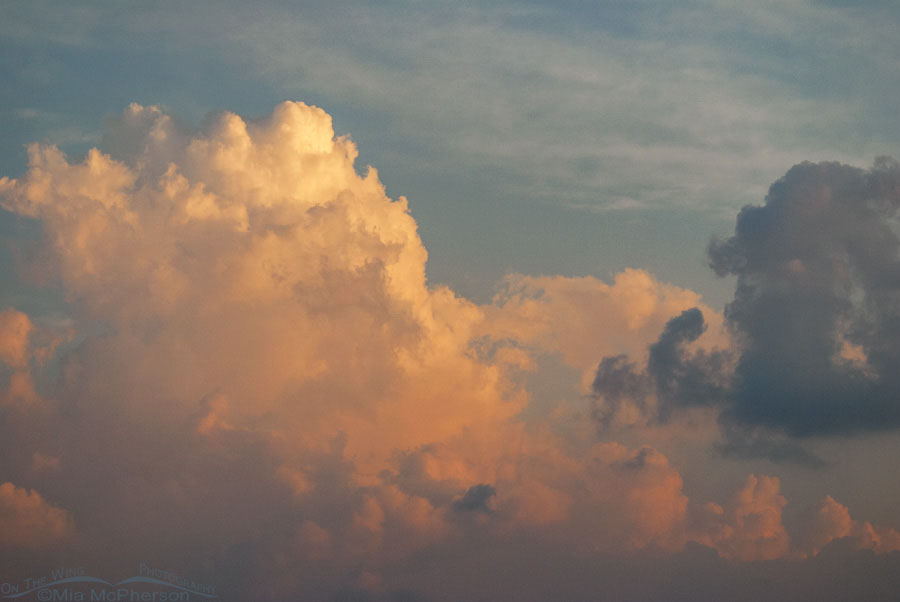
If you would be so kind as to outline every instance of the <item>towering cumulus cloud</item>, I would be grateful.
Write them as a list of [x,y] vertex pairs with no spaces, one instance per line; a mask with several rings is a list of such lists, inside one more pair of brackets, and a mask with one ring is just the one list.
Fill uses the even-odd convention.
[[338,433],[366,432],[366,437],[347,437],[347,443],[361,460],[382,460],[389,449],[411,447],[458,432],[474,416],[485,423],[509,417],[520,405],[494,368],[466,356],[468,332],[480,311],[446,289],[428,290],[425,284],[425,252],[404,199],[389,201],[373,169],[363,178],[354,172],[355,147],[348,139],[334,139],[329,117],[321,109],[285,102],[266,120],[248,123],[234,114],[223,114],[205,133],[179,133],[169,118],[154,108],[131,106],[109,138],[109,147],[120,151],[125,163],[93,150],[81,164],[70,165],[54,147],[31,147],[29,176],[19,181],[3,181],[7,208],[40,219],[59,266],[68,301],[83,320],[91,319],[110,332],[92,342],[64,390],[99,387],[80,395],[113,403],[127,415],[158,423],[193,416],[204,434],[222,433],[251,421],[263,424],[278,416],[278,428],[293,430],[290,445],[326,449]]
[[[261,565],[275,561],[266,554],[332,553],[357,566],[383,538],[393,537],[391,550],[428,540],[447,529],[431,500],[406,493],[379,476],[397,454],[461,436],[468,430],[497,430],[519,411],[525,399],[498,367],[469,353],[470,332],[482,312],[447,289],[425,287],[426,253],[404,200],[388,200],[373,168],[363,177],[353,169],[357,150],[349,139],[334,137],[330,117],[319,108],[287,101],[265,120],[249,121],[225,112],[202,131],[186,131],[157,108],[131,105],[106,136],[106,154],[92,149],[81,162],[72,163],[55,147],[31,146],[26,177],[0,180],[4,208],[40,220],[49,251],[48,268],[56,269],[79,332],[56,380],[45,383],[46,403],[39,411],[22,401],[36,363],[28,358],[30,319],[17,311],[0,314],[0,356],[10,376],[4,399],[15,419],[4,420],[4,444],[17,451],[3,457],[4,471],[17,484],[35,484],[51,499],[64,501],[85,541],[117,548],[128,538],[148,542],[143,553],[191,547],[203,540],[209,557],[249,552]],[[446,506],[489,475],[474,474],[444,492]],[[34,471],[35,457],[59,459],[56,471]]]
[[[701,304],[698,294],[659,282],[642,270],[627,270],[610,285],[591,278],[511,276],[493,304],[479,306],[425,280],[426,254],[405,199],[388,199],[374,169],[357,174],[355,144],[334,134],[330,117],[321,109],[287,101],[258,121],[223,112],[200,130],[187,129],[157,108],[132,105],[111,125],[103,147],[74,162],[53,146],[32,146],[25,176],[0,179],[2,207],[40,222],[44,250],[31,255],[65,294],[66,320],[4,308],[0,318],[0,563],[34,575],[52,561],[84,565],[105,577],[126,575],[143,562],[214,582],[230,600],[417,599],[398,590],[414,589],[439,599],[502,599],[542,563],[527,554],[570,559],[579,568],[565,587],[597,592],[591,560],[631,554],[678,553],[694,541],[733,561],[816,554],[833,540],[853,536],[859,547],[893,550],[897,534],[849,519],[849,511],[829,497],[795,547],[782,524],[780,482],[773,477],[751,476],[729,503],[697,504],[688,499],[679,467],[653,446],[602,441],[563,412],[523,412],[533,398],[526,375],[552,354],[622,401],[608,420],[629,425],[652,406],[666,422],[679,407],[726,406],[732,419],[811,433],[802,398],[791,411],[750,404],[751,397],[813,387],[813,381],[781,369],[783,380],[763,386],[752,379],[766,362],[818,369],[836,384],[867,386],[872,396],[855,409],[853,427],[893,420],[889,391],[894,321],[885,252],[896,242],[883,220],[890,212],[892,164],[868,174],[830,166],[802,169],[773,190],[770,206],[823,197],[814,186],[787,185],[810,170],[837,174],[827,208],[860,187],[863,206],[831,220],[822,216],[806,242],[759,217],[745,210],[736,238],[712,248],[717,269],[739,274],[739,296],[727,314],[743,353],[736,364],[720,331],[721,316]],[[815,295],[801,341],[783,339],[788,320],[772,330],[758,320],[766,303],[792,311]],[[847,228],[844,256],[820,247],[819,228]],[[627,405],[622,399],[654,394],[658,405]],[[524,588],[515,599],[548,599],[540,589]],[[646,371],[625,357],[648,349]],[[595,376],[595,360],[610,355]]]

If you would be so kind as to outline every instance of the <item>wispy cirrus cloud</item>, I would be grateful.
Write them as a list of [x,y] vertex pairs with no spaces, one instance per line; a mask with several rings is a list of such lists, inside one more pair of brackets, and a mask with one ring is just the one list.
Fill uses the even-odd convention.
[[[503,185],[484,194],[512,194],[526,202],[604,205],[624,196],[654,205],[734,209],[762,195],[761,181],[772,180],[783,166],[804,159],[851,160],[888,152],[890,138],[871,117],[882,112],[872,110],[896,82],[891,74],[891,14],[875,9],[852,11],[822,4],[784,3],[742,7],[729,2],[696,2],[675,11],[656,1],[623,6],[552,6],[508,2],[433,11],[411,3],[387,3],[376,7],[354,3],[331,7],[266,5],[253,12],[237,9],[199,18],[201,11],[163,13],[144,11],[102,15],[90,7],[62,11],[58,25],[38,20],[27,10],[16,11],[8,24],[13,39],[89,48],[110,37],[126,43],[155,47],[161,35],[176,47],[211,56],[228,44],[245,64],[254,64],[256,77],[280,94],[310,96],[337,106],[357,135],[367,137],[371,116],[394,125],[395,136],[379,134],[391,165],[398,153],[416,164],[398,168],[440,170],[441,157],[451,156],[468,170],[501,179]],[[856,70],[856,86],[848,87],[846,74]]]

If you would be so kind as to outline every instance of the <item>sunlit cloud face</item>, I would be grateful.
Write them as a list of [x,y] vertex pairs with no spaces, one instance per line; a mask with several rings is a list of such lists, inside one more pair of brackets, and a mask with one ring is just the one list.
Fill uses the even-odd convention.
[[[466,430],[499,429],[522,408],[525,398],[498,366],[469,354],[471,331],[482,318],[482,310],[446,290],[425,287],[425,252],[404,200],[388,200],[374,170],[363,177],[354,171],[355,147],[347,138],[335,138],[327,113],[299,103],[283,103],[267,119],[252,122],[226,112],[202,132],[181,131],[161,110],[131,105],[106,136],[112,155],[93,150],[80,163],[70,163],[56,147],[31,147],[29,173],[21,180],[0,180],[6,208],[41,220],[52,268],[58,271],[71,310],[82,331],[48,396],[49,407],[29,441],[29,463],[8,457],[7,468],[20,481],[34,478],[31,464],[61,469],[47,487],[66,497],[89,541],[110,537],[100,523],[133,536],[152,537],[147,529],[168,514],[181,517],[160,532],[181,541],[209,536],[215,549],[262,537],[267,515],[279,516],[289,530],[315,535],[313,555],[329,551],[346,560],[368,554],[393,532],[420,546],[450,529],[446,512],[424,497],[408,495],[379,476],[398,453],[463,436]],[[18,400],[31,390],[30,319],[12,310],[2,313],[0,353],[10,375],[4,399]],[[448,506],[484,473],[476,466],[456,475],[443,503]],[[71,496],[77,482],[94,492]],[[204,499],[221,500],[210,510]]]
[[131,106],[110,135],[112,148],[121,147],[128,164],[93,150],[81,164],[70,165],[55,147],[32,147],[30,175],[22,181],[4,183],[10,208],[40,218],[55,252],[68,300],[81,316],[105,322],[112,333],[91,343],[91,353],[80,360],[78,369],[97,376],[79,380],[104,388],[103,399],[123,391],[139,415],[149,403],[182,417],[206,411],[198,420],[200,430],[239,428],[247,419],[268,420],[274,414],[292,434],[310,438],[294,444],[323,447],[339,433],[368,432],[366,438],[347,436],[352,451],[383,456],[391,449],[411,447],[458,432],[474,413],[487,422],[508,417],[519,407],[513,391],[507,401],[501,375],[493,367],[470,360],[465,354],[468,333],[481,312],[445,289],[430,291],[425,287],[425,252],[404,201],[387,199],[373,169],[363,178],[353,170],[356,149],[348,139],[334,139],[329,116],[319,109],[285,102],[269,119],[254,123],[226,113],[201,135],[184,135],[157,109]]
[[[72,550],[106,568],[144,559],[208,572],[212,563],[223,588],[248,599],[326,599],[345,589],[377,596],[413,586],[440,600],[445,595],[416,581],[414,566],[436,571],[441,557],[472,563],[483,550],[499,550],[501,560],[522,558],[516,543],[525,537],[536,548],[578,559],[684,554],[698,544],[733,562],[814,556],[838,538],[852,537],[856,548],[887,552],[897,547],[895,532],[851,519],[848,509],[829,497],[812,513],[801,538],[792,539],[781,515],[786,501],[778,478],[751,474],[737,491],[714,500],[691,500],[680,467],[651,445],[599,441],[592,417],[602,414],[617,428],[671,427],[676,436],[681,409],[717,410],[721,402],[701,402],[710,378],[730,394],[734,354],[747,353],[733,314],[715,312],[693,291],[662,282],[642,269],[624,270],[609,284],[595,278],[509,276],[492,302],[481,306],[426,281],[427,254],[405,200],[388,198],[375,170],[356,173],[357,146],[347,137],[335,136],[328,113],[302,103],[284,102],[265,118],[252,120],[225,111],[198,129],[189,129],[158,108],[133,105],[109,125],[103,148],[72,162],[57,147],[32,145],[25,176],[0,179],[3,208],[39,221],[43,237],[35,266],[60,280],[70,317],[56,322],[9,309],[0,312],[2,475],[0,493],[0,549],[7,558]],[[524,375],[540,375],[547,357],[557,358],[575,374],[573,411],[526,415],[536,395]],[[847,365],[872,365],[877,355],[847,332]],[[634,386],[614,398],[615,369],[628,370]],[[602,357],[615,358],[605,379],[596,370]],[[654,390],[654,402],[641,405],[636,392]],[[596,591],[597,583],[581,575],[583,591]]]
[[0,484],[0,545],[10,545],[27,548],[38,548],[54,545],[71,536],[73,532],[72,519],[67,512],[49,503],[37,492],[17,487],[10,482]]

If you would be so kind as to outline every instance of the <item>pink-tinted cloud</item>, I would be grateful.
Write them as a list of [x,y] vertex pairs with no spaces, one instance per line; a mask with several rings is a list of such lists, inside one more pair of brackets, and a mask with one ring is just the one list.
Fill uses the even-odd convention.
[[900,532],[893,528],[877,527],[866,521],[861,522],[853,519],[848,508],[835,500],[831,496],[827,496],[805,517],[800,548],[796,552],[802,556],[818,554],[826,546],[833,541],[847,538],[854,549],[869,549],[881,554],[900,550]]
[[750,475],[742,487],[724,507],[710,502],[703,509],[703,528],[693,535],[693,539],[717,550],[722,557],[747,561],[778,558],[789,554],[790,541],[782,520],[782,510],[788,501],[781,495],[779,479],[774,477]]
[[0,313],[0,361],[12,368],[26,368],[30,355],[29,350],[29,335],[32,329],[31,321],[26,314],[12,309],[6,309]]
[[699,306],[711,316],[712,327],[706,338],[706,345],[723,344],[727,335],[721,328],[721,315],[702,304],[700,296],[693,291],[661,282],[644,270],[627,269],[615,276],[611,285],[593,277],[572,278],[560,276],[538,276],[508,275],[501,291],[487,310],[489,319],[486,326],[495,338],[507,337],[545,352],[560,353],[566,362],[581,370],[592,370],[601,356],[616,354],[641,354],[656,337],[668,319],[686,309]]
[[72,518],[67,511],[48,502],[36,491],[19,487],[9,482],[0,483],[0,544],[29,549],[50,547],[74,535],[75,530]]

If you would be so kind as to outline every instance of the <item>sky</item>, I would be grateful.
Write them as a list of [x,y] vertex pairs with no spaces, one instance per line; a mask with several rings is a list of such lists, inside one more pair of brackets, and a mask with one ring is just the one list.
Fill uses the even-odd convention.
[[900,122],[897,117],[900,10],[891,1],[793,0],[387,2],[0,2],[0,459],[0,599],[73,601],[97,591],[157,594],[156,600],[295,601],[893,600],[900,583],[900,376]]

